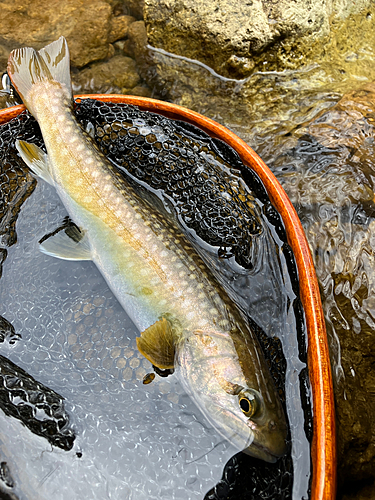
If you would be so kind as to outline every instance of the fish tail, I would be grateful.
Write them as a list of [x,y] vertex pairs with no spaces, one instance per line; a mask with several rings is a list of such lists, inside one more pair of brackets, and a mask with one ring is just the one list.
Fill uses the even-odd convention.
[[29,99],[29,94],[34,84],[51,81],[58,82],[63,87],[68,98],[72,100],[72,92],[70,74],[70,62],[68,46],[64,37],[60,37],[58,40],[53,42],[42,49],[37,51],[29,47],[13,50],[10,54],[8,61],[7,71],[15,88],[21,97],[27,108],[33,113]]

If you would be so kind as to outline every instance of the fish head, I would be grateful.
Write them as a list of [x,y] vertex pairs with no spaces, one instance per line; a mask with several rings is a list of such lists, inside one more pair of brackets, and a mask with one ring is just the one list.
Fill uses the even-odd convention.
[[237,410],[232,421],[231,427],[226,430],[237,433],[236,439],[242,451],[250,455],[268,462],[275,462],[287,452],[287,427],[283,411],[280,405],[269,404],[266,399],[257,391],[252,388],[241,387],[236,395],[237,401],[240,411]]
[[224,344],[232,341],[213,336],[212,342],[219,344],[220,348],[203,353],[197,349],[197,340],[191,337],[179,351],[179,369],[182,382],[188,393],[202,412],[219,433],[238,449],[250,455],[268,462],[275,462],[288,451],[287,439],[288,428],[282,406],[267,365],[254,356],[250,356],[244,369],[236,351]]

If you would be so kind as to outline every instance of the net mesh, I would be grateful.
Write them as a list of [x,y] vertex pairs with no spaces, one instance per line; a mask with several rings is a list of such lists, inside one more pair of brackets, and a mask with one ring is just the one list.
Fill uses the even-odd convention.
[[[83,282],[60,261],[45,265],[44,257],[25,251],[12,257],[12,272],[21,274],[25,291],[21,302],[13,301],[7,306],[20,328],[33,329],[36,333],[28,337],[27,351],[8,351],[34,374],[39,372],[43,384],[5,358],[0,356],[0,368],[19,374],[13,379],[23,386],[21,412],[12,398],[13,387],[3,383],[0,405],[7,415],[13,415],[37,435],[37,428],[47,429],[45,437],[65,451],[74,445],[74,433],[60,396],[47,387],[50,381],[67,399],[75,421],[92,446],[88,448],[93,455],[105,445],[116,451],[113,463],[97,462],[98,474],[110,478],[115,497],[120,494],[142,498],[202,498],[207,490],[206,499],[287,499],[293,497],[293,469],[291,453],[275,464],[268,464],[237,453],[227,461],[220,481],[213,487],[215,474],[222,466],[224,454],[193,460],[195,471],[186,482],[183,478],[186,472],[166,463],[166,473],[152,479],[159,465],[141,468],[146,456],[140,453],[140,472],[134,473],[128,450],[141,446],[151,424],[139,410],[148,398],[155,403],[161,393],[164,399],[162,413],[157,412],[159,423],[153,426],[153,450],[160,448],[161,457],[170,452],[166,437],[170,426],[180,430],[184,447],[195,434],[202,440],[208,439],[205,449],[219,445],[190,413],[175,412],[176,404],[186,404],[186,398],[173,381],[159,379],[141,390],[135,388],[152,366],[137,353],[132,324],[124,323],[123,312],[98,276]],[[281,262],[290,284],[290,297],[282,300],[296,344],[295,364],[305,366],[298,371],[297,385],[303,408],[303,425],[307,440],[311,440],[312,418],[306,362],[306,348],[303,312],[298,297],[298,274],[281,219],[271,203],[259,178],[242,164],[237,154],[227,145],[189,124],[142,111],[132,106],[106,103],[89,99],[76,103],[75,112],[78,120],[94,139],[105,155],[125,174],[162,199],[164,209],[175,212],[182,227],[200,243],[215,249],[219,262],[236,261],[242,268],[237,280],[241,283],[262,264],[264,253],[258,251],[270,234],[276,244],[276,261]],[[0,127],[0,234],[2,238],[1,265],[5,260],[8,250],[17,240],[15,225],[22,205],[34,190],[36,183],[15,150],[15,141],[20,138],[44,148],[38,125],[29,113],[25,113]],[[255,328],[287,414],[286,394],[292,385],[280,340],[269,336],[254,323]],[[35,229],[29,229],[37,212],[40,223],[53,232],[65,213],[57,202],[50,202],[49,185],[40,190],[42,203],[36,200],[18,229],[38,241]],[[20,336],[6,318],[1,318],[0,341],[11,347]],[[126,441],[125,450],[118,450],[107,432],[117,434],[119,428],[134,432]],[[38,318],[50,314],[51,308],[56,310],[49,320],[59,334],[53,339],[46,328],[38,333]],[[94,482],[86,468],[80,482],[71,482],[72,490],[84,492],[88,481]],[[26,314],[26,304],[33,301],[34,290],[41,289],[43,294]],[[65,290],[67,284],[78,281],[80,285],[74,293]],[[42,408],[48,418],[39,419],[38,399],[43,399]],[[124,399],[124,406],[119,403],[113,407],[108,396]],[[12,288],[12,278],[9,274],[3,281],[4,287]],[[55,282],[60,280],[65,280],[56,294]],[[120,482],[125,473],[129,487]],[[111,419],[108,423],[103,416],[104,409]],[[73,450],[77,457],[81,453],[75,444]],[[162,485],[168,477],[169,490]],[[49,299],[55,294],[62,300]],[[48,359],[40,369],[42,358]],[[121,407],[127,415],[119,414]],[[123,433],[116,438],[122,442]]]

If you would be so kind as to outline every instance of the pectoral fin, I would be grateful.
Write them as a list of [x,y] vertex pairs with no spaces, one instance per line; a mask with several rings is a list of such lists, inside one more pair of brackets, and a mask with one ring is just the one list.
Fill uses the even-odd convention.
[[151,326],[141,333],[141,336],[136,339],[138,349],[142,355],[146,357],[151,363],[162,370],[174,368],[175,348],[175,339],[171,325],[167,319],[163,318]]
[[54,182],[51,176],[48,163],[48,155],[44,151],[34,144],[29,143],[21,140],[17,140],[15,145],[21,157],[26,164],[35,175],[43,179],[50,184],[54,186]]
[[81,232],[76,226],[71,226],[52,235],[40,244],[40,249],[43,253],[65,260],[79,261],[80,260],[91,260],[91,248],[86,234]]

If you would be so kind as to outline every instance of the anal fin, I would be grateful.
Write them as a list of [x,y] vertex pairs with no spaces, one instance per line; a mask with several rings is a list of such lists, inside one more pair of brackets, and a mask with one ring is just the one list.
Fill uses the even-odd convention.
[[138,349],[142,355],[158,368],[164,370],[169,370],[174,368],[175,350],[175,337],[170,323],[166,318],[162,318],[141,333],[141,336],[136,339]]

